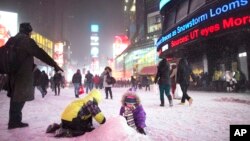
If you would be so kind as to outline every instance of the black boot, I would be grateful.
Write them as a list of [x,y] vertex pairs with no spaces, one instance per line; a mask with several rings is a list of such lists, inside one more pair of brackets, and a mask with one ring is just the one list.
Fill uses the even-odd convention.
[[8,129],[21,128],[30,126],[26,123],[20,122],[19,122],[15,123],[9,123],[8,125]]
[[167,96],[169,101],[169,106],[172,107],[173,105],[172,96],[170,95]]
[[164,104],[164,100],[161,100],[161,102],[160,106],[162,106],[163,108]]

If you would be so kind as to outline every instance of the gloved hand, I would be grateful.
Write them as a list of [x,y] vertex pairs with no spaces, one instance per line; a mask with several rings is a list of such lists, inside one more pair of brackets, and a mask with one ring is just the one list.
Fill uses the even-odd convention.
[[143,128],[139,127],[138,126],[137,131],[140,133],[146,135],[146,134]]
[[60,68],[57,64],[54,68],[56,72],[60,71],[64,72],[62,68]]

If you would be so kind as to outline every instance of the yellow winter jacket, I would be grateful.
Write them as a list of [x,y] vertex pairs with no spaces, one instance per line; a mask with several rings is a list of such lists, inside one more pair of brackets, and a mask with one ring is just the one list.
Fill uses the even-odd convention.
[[[78,116],[80,116],[82,120],[85,120],[93,116],[95,120],[99,123],[104,123],[102,122],[106,119],[105,118],[103,114],[99,108],[97,104],[98,103],[100,102],[101,98],[101,94],[99,90],[93,89],[87,96],[81,99],[71,102],[65,109],[61,116],[61,119],[72,122],[71,121]],[[83,108],[85,112],[80,112]]]

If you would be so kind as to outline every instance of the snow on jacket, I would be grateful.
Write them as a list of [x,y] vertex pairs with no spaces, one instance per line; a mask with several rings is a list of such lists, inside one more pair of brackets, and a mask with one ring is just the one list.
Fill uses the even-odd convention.
[[[138,96],[136,95],[135,94],[136,100],[135,109],[133,111],[133,115],[135,124],[138,129],[138,127],[143,128],[147,127],[146,126],[145,122],[146,118],[146,114],[141,104],[140,105],[140,100]],[[126,96],[130,95],[129,92],[127,95],[126,93],[123,97],[121,103],[122,101],[122,107],[120,109],[120,115],[123,116],[125,111],[125,100]]]
[[98,106],[98,102],[100,101],[101,97],[100,91],[95,89],[93,89],[87,96],[81,99],[77,100],[74,101],[67,106],[63,112],[61,118],[63,120],[71,122],[76,118],[80,118],[82,120],[88,120],[88,119],[93,117],[97,122],[101,124],[105,122],[105,118],[103,114]]

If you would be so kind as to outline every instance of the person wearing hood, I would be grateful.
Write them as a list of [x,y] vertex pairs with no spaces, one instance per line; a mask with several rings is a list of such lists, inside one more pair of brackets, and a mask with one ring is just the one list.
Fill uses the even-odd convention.
[[22,122],[22,110],[24,106],[26,101],[30,101],[34,100],[34,74],[33,69],[34,71],[34,57],[38,58],[38,59],[52,67],[54,67],[55,71],[63,71],[51,57],[41,48],[37,44],[31,37],[32,29],[30,23],[21,23],[19,29],[19,33],[13,37],[8,40],[6,44],[14,45],[17,50],[15,63],[20,65],[15,72],[9,74],[8,86],[7,90],[7,94],[10,98],[9,121],[8,125],[8,129],[20,128],[27,127],[28,124]]
[[86,132],[90,132],[94,130],[92,122],[92,118],[93,118],[100,124],[104,124],[106,120],[106,119],[101,110],[98,106],[98,104],[101,100],[101,93],[98,89],[93,89],[90,93],[83,98],[74,101],[67,105],[63,112],[61,116],[61,124],[54,123],[48,126],[46,133],[55,133],[55,137],[73,137],[82,135]]
[[173,105],[172,96],[170,94],[170,69],[169,64],[166,59],[162,59],[159,63],[157,70],[157,72],[154,82],[156,83],[158,82],[160,94],[160,99],[161,103],[160,106],[164,106],[165,102],[164,104],[164,92],[168,98],[169,102],[169,106],[172,107]]
[[181,100],[180,106],[181,105],[185,105],[185,101],[187,100],[189,104],[190,107],[193,102],[193,99],[187,94],[187,90],[189,86],[190,77],[195,81],[196,79],[188,62],[186,58],[184,57],[185,58],[181,58],[177,67],[177,83],[179,83],[182,91],[183,93]]
[[128,91],[128,92],[124,94],[121,101],[122,103],[122,105],[120,109],[120,115],[124,117],[125,117],[126,120],[128,125],[136,130],[140,133],[146,135],[144,128],[146,127],[145,121],[146,119],[146,114],[141,104],[140,99],[137,95],[130,91]]

